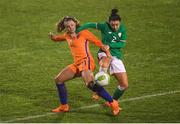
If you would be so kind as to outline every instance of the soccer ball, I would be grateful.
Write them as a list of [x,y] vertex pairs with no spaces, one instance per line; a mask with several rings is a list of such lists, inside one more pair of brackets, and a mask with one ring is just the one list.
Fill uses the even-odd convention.
[[103,72],[98,72],[95,76],[95,83],[101,86],[104,86],[109,84],[110,78],[108,74],[102,71]]

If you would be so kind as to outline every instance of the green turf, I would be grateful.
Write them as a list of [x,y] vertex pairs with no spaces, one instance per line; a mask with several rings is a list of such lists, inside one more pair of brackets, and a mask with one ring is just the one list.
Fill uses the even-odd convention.
[[[71,15],[76,17],[83,23],[90,21],[97,22],[103,22],[107,20],[112,8],[116,6],[119,10],[127,29],[128,42],[126,48],[123,50],[124,54],[124,62],[128,73],[129,83],[129,88],[121,100],[125,99],[172,91],[180,91],[180,86],[179,82],[180,78],[180,34],[180,0],[153,0],[149,1],[145,0],[12,0],[1,0],[0,3],[0,122],[6,122],[20,118],[24,118],[39,115],[44,115],[50,112],[50,110],[58,105],[58,99],[53,79],[59,71],[72,62],[72,58],[66,43],[54,43],[48,39],[47,35],[49,31],[54,31],[56,22],[62,17],[66,15]],[[69,102],[72,108],[72,112],[44,116],[31,119],[27,119],[11,122],[39,122],[43,123],[64,122],[99,122],[103,123],[140,122],[180,122],[180,93],[177,93],[132,101],[121,102],[123,110],[119,116],[115,117],[112,116],[109,108],[99,107],[78,110],[78,108],[85,106],[90,106],[96,104],[102,104],[104,101],[95,102],[91,100],[91,93],[84,85],[82,79],[77,79],[67,82]],[[115,79],[111,77],[111,84],[106,88],[112,94],[116,86]],[[95,58],[98,48],[91,45],[91,50]],[[94,30],[90,30],[99,37],[100,33]]]

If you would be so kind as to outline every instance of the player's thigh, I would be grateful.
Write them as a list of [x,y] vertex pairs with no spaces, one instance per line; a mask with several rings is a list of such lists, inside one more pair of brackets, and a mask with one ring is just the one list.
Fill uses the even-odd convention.
[[57,83],[60,82],[64,82],[68,80],[73,79],[75,76],[75,72],[68,66],[62,70],[55,78],[55,82]]
[[106,53],[102,52],[101,52],[97,54],[99,55],[98,56],[99,64],[100,66],[106,68],[108,67],[110,62],[110,58],[107,57]]
[[83,72],[82,70],[81,76],[82,74],[82,78],[86,85],[88,85],[88,83],[92,82],[94,79],[93,72],[90,70],[84,70]]
[[110,63],[110,58],[106,57],[103,57],[99,60],[99,64],[101,67],[108,68]]
[[118,73],[115,73],[113,74],[116,79],[117,79],[120,86],[126,88],[128,87],[128,77],[126,72],[122,72]]

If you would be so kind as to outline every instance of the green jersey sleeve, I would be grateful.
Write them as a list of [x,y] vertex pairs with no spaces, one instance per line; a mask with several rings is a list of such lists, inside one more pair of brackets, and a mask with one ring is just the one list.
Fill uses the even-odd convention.
[[76,31],[76,33],[78,33],[83,30],[90,28],[99,29],[97,30],[103,31],[105,28],[105,24],[104,23],[100,23],[90,22],[88,23],[87,23],[79,27]]
[[97,26],[97,23],[89,22],[91,23],[87,23],[79,27],[76,31],[76,33],[78,33],[83,30],[90,28],[95,28],[96,30]]
[[104,31],[106,26],[105,23],[97,23],[97,29],[101,31]]

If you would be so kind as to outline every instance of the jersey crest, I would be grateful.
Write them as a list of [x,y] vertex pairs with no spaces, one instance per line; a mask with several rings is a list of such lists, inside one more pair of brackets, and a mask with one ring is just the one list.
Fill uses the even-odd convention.
[[120,33],[122,32],[118,33],[118,36],[121,37],[122,33]]

